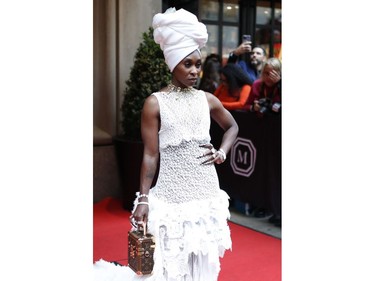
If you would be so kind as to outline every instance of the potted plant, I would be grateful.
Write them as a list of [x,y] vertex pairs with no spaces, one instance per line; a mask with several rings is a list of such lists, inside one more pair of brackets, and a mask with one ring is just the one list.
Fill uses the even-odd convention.
[[141,112],[145,100],[151,93],[156,92],[167,85],[171,79],[171,74],[164,60],[163,53],[158,44],[155,43],[153,37],[153,29],[150,27],[148,31],[143,33],[143,40],[138,48],[136,53],[133,67],[131,69],[130,76],[126,83],[123,102],[121,106],[121,126],[123,133],[115,139],[117,151],[121,182],[124,192],[124,200],[123,207],[131,211],[135,197],[135,192],[139,190],[140,169],[142,160],[143,150],[143,144],[141,138]]

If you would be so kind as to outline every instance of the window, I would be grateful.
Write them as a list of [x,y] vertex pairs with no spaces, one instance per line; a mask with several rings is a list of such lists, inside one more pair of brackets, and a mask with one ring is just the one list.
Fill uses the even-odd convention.
[[207,27],[209,38],[206,47],[202,49],[202,58],[204,59],[211,54],[217,54],[223,58],[223,64],[229,53],[237,46],[239,33],[239,0],[199,0],[199,7],[200,19]]
[[239,30],[240,29],[236,26],[223,26],[222,41],[223,42],[222,47],[222,52],[223,56],[226,56],[237,47],[238,43],[237,45]]
[[237,24],[239,21],[239,6],[238,1],[234,1],[236,0],[232,1],[224,1],[223,6],[223,21],[226,22],[233,22]]
[[261,46],[266,49],[268,56],[272,56],[281,59],[281,17],[282,13],[281,6],[281,2],[271,1],[257,1],[256,10],[256,27],[255,44]]
[[219,30],[218,25],[208,24],[205,26],[207,27],[208,35],[208,42],[206,43],[206,47],[202,49],[202,56],[204,52],[204,58],[213,53],[215,54],[219,54],[219,48],[218,50],[219,44],[218,46],[219,38]]
[[205,1],[200,1],[200,14],[201,20],[219,21],[219,4],[217,0],[207,0]]

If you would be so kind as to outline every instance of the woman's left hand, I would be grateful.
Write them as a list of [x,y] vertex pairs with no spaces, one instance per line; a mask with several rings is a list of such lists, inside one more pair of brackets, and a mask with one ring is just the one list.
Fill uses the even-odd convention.
[[208,144],[200,145],[200,147],[207,148],[207,150],[201,155],[198,158],[206,157],[211,156],[200,164],[202,164],[205,165],[214,163],[219,164],[223,163],[225,159],[224,160],[224,155],[216,150],[211,143]]

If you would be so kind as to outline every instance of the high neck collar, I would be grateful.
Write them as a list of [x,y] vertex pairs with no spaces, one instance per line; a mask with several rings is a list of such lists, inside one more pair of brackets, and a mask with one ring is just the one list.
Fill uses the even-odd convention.
[[167,86],[168,92],[172,92],[173,90],[173,92],[184,93],[190,92],[195,88],[191,87],[188,87],[184,88],[178,87],[171,83]]

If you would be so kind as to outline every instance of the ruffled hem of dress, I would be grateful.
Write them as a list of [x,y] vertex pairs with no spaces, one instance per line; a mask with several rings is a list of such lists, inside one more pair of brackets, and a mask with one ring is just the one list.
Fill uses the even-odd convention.
[[[212,271],[216,273],[211,276],[219,273],[220,269],[220,264],[219,257],[223,257],[226,250],[231,249],[232,244],[230,236],[230,230],[227,221],[230,217],[228,195],[223,190],[219,190],[217,196],[212,198],[201,200],[196,200],[183,203],[167,203],[155,197],[151,188],[149,196],[149,215],[147,227],[149,232],[154,235],[157,246],[154,253],[155,269],[168,268],[168,277],[172,280],[178,280],[184,276],[190,276],[191,272],[192,263],[189,259],[193,253],[199,259],[203,258]],[[161,255],[160,247],[164,247],[164,259]],[[134,203],[137,204],[137,198]]]
[[[156,246],[154,254],[154,269],[152,275],[138,276],[127,266],[119,266],[101,259],[94,264],[94,281],[121,281],[125,280],[130,281],[145,280],[143,281],[182,280],[216,281],[220,270],[220,262],[219,257],[223,257],[225,250],[231,249],[232,244],[227,219],[229,219],[229,197],[223,190],[219,190],[217,197],[201,200],[196,200],[180,204],[174,203],[167,203],[155,197],[151,188],[149,196],[149,220],[147,226],[148,232],[154,235]],[[160,253],[163,246],[164,256]],[[137,204],[137,198],[134,203]]]
[[[148,228],[151,233],[155,234],[156,230],[155,226],[158,221],[160,225],[164,225],[168,226],[171,222],[176,223],[202,223],[209,225],[211,220],[213,229],[218,229],[214,227],[219,227],[229,228],[227,222],[230,217],[229,206],[229,195],[224,191],[219,188],[217,196],[211,198],[199,200],[193,200],[182,203],[172,203],[166,202],[154,196],[152,188],[149,194],[149,215]],[[133,213],[137,205],[138,200],[137,197],[134,201]]]

